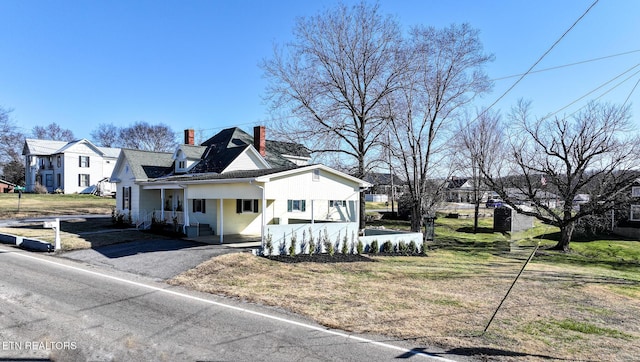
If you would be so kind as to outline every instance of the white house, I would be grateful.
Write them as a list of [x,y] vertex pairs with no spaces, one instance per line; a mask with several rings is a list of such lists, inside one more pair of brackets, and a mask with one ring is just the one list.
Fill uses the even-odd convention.
[[114,186],[108,180],[112,173],[121,149],[100,147],[85,139],[78,140],[70,142],[32,139],[26,139],[22,153],[25,158],[25,191],[33,192],[37,184],[43,185],[49,193],[59,190],[65,193],[100,193],[109,194]]
[[188,132],[184,133],[186,144],[181,146],[173,153],[154,153],[122,149],[111,179],[118,184],[117,213],[131,216],[131,221],[141,227],[148,227],[152,220],[162,221],[182,227],[187,235],[194,236],[207,231],[213,234],[211,241],[223,242],[225,235],[242,234],[264,239],[271,236],[274,240],[296,234],[324,232],[333,237],[356,234],[358,230],[359,191],[363,188],[370,187],[369,183],[320,164],[307,165],[310,158],[308,150],[299,144],[265,140],[265,127],[255,127],[253,138],[238,128],[225,129],[199,146],[194,146]]

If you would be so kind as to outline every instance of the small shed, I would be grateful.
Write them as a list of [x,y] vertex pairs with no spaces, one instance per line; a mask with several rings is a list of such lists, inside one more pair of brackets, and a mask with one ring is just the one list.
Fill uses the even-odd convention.
[[495,232],[517,232],[529,229],[533,227],[534,217],[521,214],[509,206],[505,205],[496,208],[494,211],[493,228]]

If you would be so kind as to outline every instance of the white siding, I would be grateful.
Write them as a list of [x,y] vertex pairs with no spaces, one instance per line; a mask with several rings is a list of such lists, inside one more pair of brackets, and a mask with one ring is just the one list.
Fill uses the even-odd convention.
[[[355,221],[357,213],[357,202],[359,195],[359,184],[333,174],[321,171],[318,181],[313,181],[313,170],[308,170],[303,173],[273,180],[266,185],[266,198],[275,201],[269,211],[268,222],[275,218],[282,224],[288,224],[290,219],[317,220],[332,220]],[[287,200],[305,200],[306,206],[306,211],[288,211]],[[338,200],[347,201],[347,205],[336,208],[329,208],[329,200]]]
[[213,184],[191,185],[188,186],[188,191],[187,195],[188,199],[261,199],[262,197],[261,189],[254,185],[247,182],[243,183],[229,184]]
[[261,169],[266,168],[262,164],[260,159],[256,155],[255,153],[246,151],[241,154],[228,166],[223,171],[223,173],[232,171],[243,170],[250,170]]

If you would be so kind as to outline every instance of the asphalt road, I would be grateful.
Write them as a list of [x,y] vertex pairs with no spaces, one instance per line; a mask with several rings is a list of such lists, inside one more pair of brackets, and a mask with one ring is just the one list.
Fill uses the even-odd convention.
[[216,256],[231,252],[238,252],[245,249],[232,248],[228,245],[217,245],[203,244],[185,240],[163,239],[156,240],[146,240],[121,243],[88,249],[77,250],[61,253],[61,257],[83,262],[92,265],[128,272],[161,280],[169,279],[202,263]]
[[63,259],[2,246],[0,250],[0,360],[39,358],[63,361],[107,360],[166,361],[378,361],[405,359],[417,361],[448,360],[437,355],[427,355],[420,346],[412,346],[400,341],[391,341],[373,337],[349,335],[344,332],[327,329],[307,320],[278,310],[186,290],[156,282],[151,278]]

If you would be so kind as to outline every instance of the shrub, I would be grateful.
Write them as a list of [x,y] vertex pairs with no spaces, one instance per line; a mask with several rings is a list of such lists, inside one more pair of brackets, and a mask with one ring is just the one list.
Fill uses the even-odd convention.
[[364,246],[361,240],[358,240],[356,247],[357,254],[363,254],[364,248]]
[[289,254],[290,256],[294,256],[296,251],[297,235],[295,232],[292,232],[291,241],[290,239]]
[[408,245],[408,247],[409,253],[413,254],[417,254],[418,252],[418,248],[416,242],[413,240],[411,240]]
[[309,254],[314,254],[316,251],[317,246],[315,242],[313,234],[311,228],[309,228],[309,237],[310,235],[309,242]]
[[426,256],[427,254],[428,246],[427,241],[423,241],[422,246],[421,254]]
[[384,242],[382,246],[382,252],[385,253],[393,253],[394,251],[394,247],[391,241],[387,240],[389,241]]
[[373,254],[377,254],[379,251],[379,247],[378,242],[377,240],[373,240],[370,245],[370,253]]
[[404,254],[409,254],[409,246],[402,240],[400,240],[397,245],[398,252]]
[[325,243],[325,248],[327,253],[331,256],[332,256],[335,254],[335,250],[334,245],[330,240],[326,240]]
[[272,255],[273,253],[273,245],[272,236],[269,232],[266,236],[266,239],[265,246],[267,250],[267,255]]
[[345,255],[349,253],[348,242],[348,238],[345,232],[345,236],[344,236],[341,250],[342,254],[346,254]]
[[48,192],[47,188],[41,184],[37,182],[34,188],[34,192],[37,194],[47,194]]

